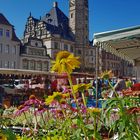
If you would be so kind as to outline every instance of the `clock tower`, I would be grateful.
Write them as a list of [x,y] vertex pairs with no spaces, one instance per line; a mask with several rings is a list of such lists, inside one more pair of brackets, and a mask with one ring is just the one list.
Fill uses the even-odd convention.
[[88,46],[89,42],[89,25],[88,8],[88,0],[69,0],[69,23],[70,29],[72,33],[75,40],[75,48],[76,52],[75,52],[77,56],[79,56],[84,59],[82,60],[81,60],[83,65],[82,67],[84,66],[84,62],[86,47]]

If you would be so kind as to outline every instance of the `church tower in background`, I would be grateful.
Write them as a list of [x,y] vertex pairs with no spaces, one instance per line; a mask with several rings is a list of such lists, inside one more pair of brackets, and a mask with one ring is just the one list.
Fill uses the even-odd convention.
[[83,60],[81,59],[83,65],[82,67],[86,66],[84,64],[84,58],[86,54],[85,55],[85,50],[89,43],[89,22],[88,5],[88,0],[69,0],[69,22],[70,30],[71,30],[75,40],[75,48],[76,52],[75,52],[77,56],[80,56]]

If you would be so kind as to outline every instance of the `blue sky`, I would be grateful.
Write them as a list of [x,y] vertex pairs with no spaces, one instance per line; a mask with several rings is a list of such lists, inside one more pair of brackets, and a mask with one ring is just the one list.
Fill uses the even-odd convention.
[[[89,0],[89,21],[90,39],[94,38],[93,37],[93,34],[97,32],[101,32],[123,28],[139,25],[140,25],[140,0]],[[53,1],[56,1],[54,0],[0,0],[0,12],[4,14],[7,17],[11,24],[15,25],[16,33],[20,39],[21,38],[23,34],[24,29],[27,18],[31,10],[33,16],[37,18],[44,15],[47,12],[52,8]],[[57,0],[59,4],[59,8],[68,16],[68,0]]]
[[93,31],[94,33],[99,32],[114,30],[124,28],[140,25],[140,0],[92,0],[90,1],[94,1],[93,9],[94,11],[93,22],[94,26],[93,27]]

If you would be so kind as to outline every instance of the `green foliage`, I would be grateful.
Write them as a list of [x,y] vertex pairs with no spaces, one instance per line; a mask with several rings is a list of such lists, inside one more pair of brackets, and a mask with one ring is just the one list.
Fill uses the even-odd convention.
[[4,129],[6,130],[2,130],[2,134],[4,134],[6,136],[7,140],[15,140],[16,138],[16,137],[12,130],[10,129]]
[[[110,130],[113,130],[115,134],[116,132],[118,135],[118,139],[121,140],[125,139],[129,140],[136,139],[134,140],[139,140],[140,136],[140,127],[137,121],[138,119],[138,114],[132,113],[133,114],[129,114],[127,110],[134,106],[134,105],[138,107],[140,105],[138,104],[134,101],[137,99],[136,98],[128,97],[114,97],[116,98],[108,99],[107,101],[103,106],[103,110],[104,108],[105,112],[103,111],[104,120],[106,124],[110,127]],[[116,117],[115,120],[112,121],[111,115],[112,116],[114,115]],[[134,103],[135,102],[135,105]]]

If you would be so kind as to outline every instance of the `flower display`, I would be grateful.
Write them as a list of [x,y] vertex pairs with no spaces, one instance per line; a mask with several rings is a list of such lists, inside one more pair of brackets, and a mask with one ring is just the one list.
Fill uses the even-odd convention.
[[108,79],[113,77],[113,74],[111,70],[107,71],[104,71],[101,75],[100,77],[103,79]]
[[[123,139],[134,139],[139,140],[140,133],[139,124],[139,115],[140,111],[139,104],[139,91],[126,90],[121,92],[125,95],[123,98],[116,95],[115,97],[97,100],[93,99],[96,97],[92,96],[85,95],[88,91],[89,88],[92,88],[92,85],[83,83],[74,85],[72,80],[71,75],[74,69],[79,67],[80,63],[78,60],[78,57],[75,57],[70,53],[66,51],[60,51],[56,57],[56,61],[53,62],[52,71],[60,73],[66,72],[69,83],[68,87],[63,92],[59,92],[59,90],[49,94],[49,96],[43,98],[43,100],[39,100],[35,95],[31,95],[28,100],[18,107],[12,120],[16,121],[20,124],[22,124],[22,129],[19,136],[16,135],[16,139],[30,140],[32,139],[39,140],[68,140],[92,140],[94,139],[101,140],[105,138],[108,139],[114,136],[117,132],[118,140]],[[105,71],[100,77],[107,80],[113,76],[112,71]],[[109,83],[110,89],[104,91],[104,96],[112,91],[115,93],[114,89]],[[6,129],[5,124],[6,118],[3,122],[0,117],[0,127]],[[89,107],[88,104],[88,99],[93,101],[94,105]],[[133,96],[129,97],[128,95],[132,95],[135,92],[138,92],[134,99]],[[102,107],[98,108],[95,104],[102,103]],[[5,133],[1,134],[4,131],[0,131],[0,134],[6,136]],[[79,97],[77,93],[81,93]],[[7,134],[9,134],[9,130],[7,130]]]
[[89,108],[86,110],[90,113],[100,113],[101,111],[101,109],[97,108]]
[[74,94],[75,93],[79,92],[77,91],[84,92],[84,90],[88,90],[91,86],[90,82],[89,84],[82,84],[84,83],[81,84],[73,85]]
[[46,105],[49,105],[51,103],[55,100],[60,101],[62,94],[61,92],[53,92],[53,95],[49,96],[48,97],[45,101]]
[[21,114],[26,112],[27,110],[28,112],[29,106],[20,105],[18,108],[19,109],[15,112],[15,116],[17,116],[21,115]]
[[58,53],[56,57],[56,61],[54,61],[52,62],[53,66],[52,66],[51,70],[55,72],[61,73],[65,72],[72,73],[72,72],[75,68],[79,68],[80,62],[78,60],[79,58],[78,57],[74,57],[74,55],[67,51],[62,51]]

